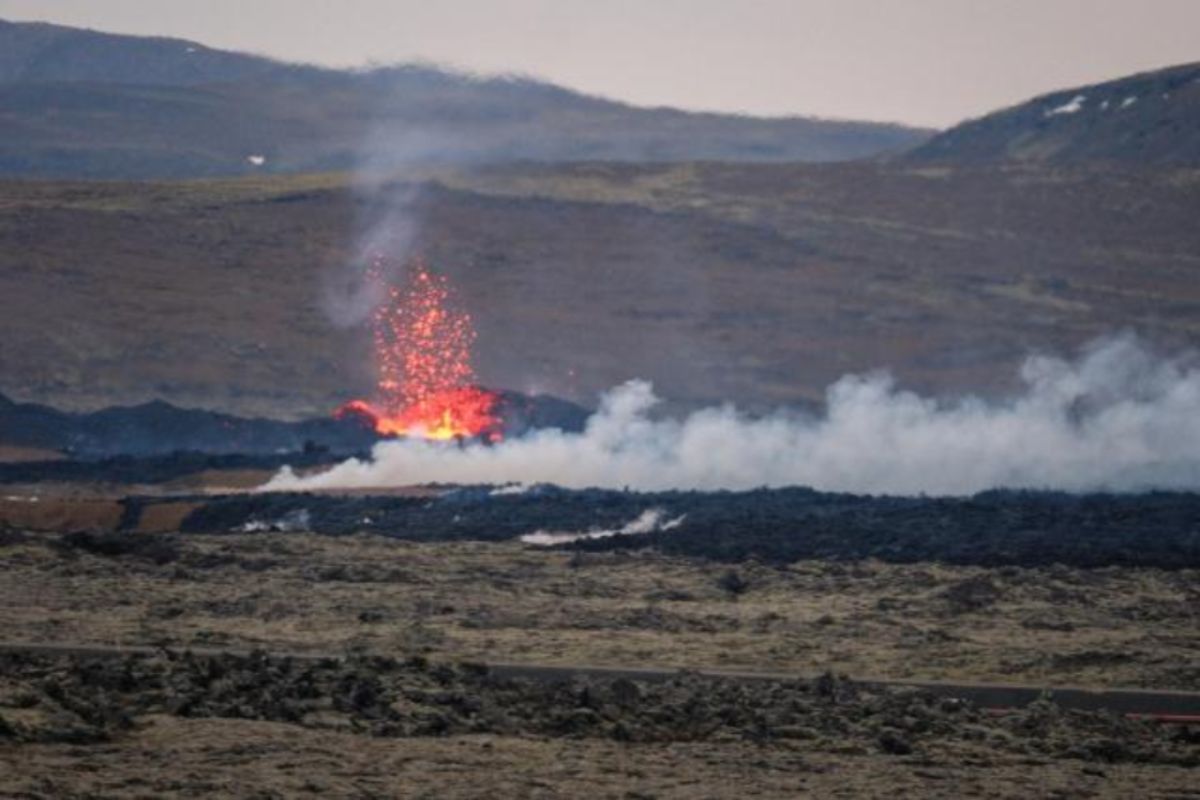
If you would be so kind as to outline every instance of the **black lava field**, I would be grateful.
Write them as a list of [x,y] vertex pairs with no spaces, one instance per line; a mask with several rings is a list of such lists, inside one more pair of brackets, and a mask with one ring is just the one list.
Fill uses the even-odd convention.
[[[891,562],[937,561],[988,566],[1061,564],[1079,567],[1138,566],[1172,569],[1200,566],[1200,495],[1193,493],[1096,494],[1076,495],[1048,492],[992,491],[965,498],[879,497],[824,493],[802,488],[732,492],[679,492],[645,493],[596,490],[569,490],[539,485],[519,494],[495,494],[491,487],[450,488],[438,497],[428,498],[289,493],[246,494],[207,499],[183,521],[183,532],[305,529],[334,536],[365,532],[412,540],[511,540],[537,531],[582,533],[621,529],[650,509],[659,510],[661,520],[683,518],[669,530],[584,539],[558,546],[592,551],[654,548],[665,553],[731,562],[755,560],[776,564],[804,559],[848,560],[874,558]],[[126,499],[126,525],[134,527],[144,505],[160,501],[154,498]]]

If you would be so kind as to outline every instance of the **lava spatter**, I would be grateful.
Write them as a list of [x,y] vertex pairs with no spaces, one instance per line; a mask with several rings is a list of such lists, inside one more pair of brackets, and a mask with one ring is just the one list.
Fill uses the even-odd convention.
[[372,332],[378,375],[374,400],[355,399],[338,408],[336,416],[359,415],[382,435],[417,437],[438,440],[478,438],[494,442],[502,438],[501,421],[495,411],[499,396],[476,385],[471,353],[477,335],[470,314],[456,305],[449,282],[418,258],[410,266],[401,285],[386,285],[383,276],[383,263],[377,260],[368,271],[368,279],[378,282],[383,289],[383,299],[372,314]]

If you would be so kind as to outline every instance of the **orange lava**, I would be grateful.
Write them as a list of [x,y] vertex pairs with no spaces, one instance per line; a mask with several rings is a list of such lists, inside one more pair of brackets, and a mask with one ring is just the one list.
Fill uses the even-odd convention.
[[[352,400],[335,411],[335,416],[359,415],[381,435],[419,437],[434,440],[481,438],[493,442],[501,440],[501,421],[495,412],[499,396],[477,386],[470,356],[476,335],[470,314],[456,307],[447,279],[430,271],[425,263],[418,259],[409,267],[403,286],[387,286],[384,298],[372,315],[373,337],[378,373],[375,400]],[[382,270],[377,262],[368,273],[369,279],[382,282]]]

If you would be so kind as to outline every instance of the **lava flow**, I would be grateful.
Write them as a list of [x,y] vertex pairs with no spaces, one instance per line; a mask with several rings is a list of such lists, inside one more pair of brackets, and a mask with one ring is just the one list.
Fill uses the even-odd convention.
[[[373,335],[378,374],[375,400],[353,400],[340,407],[334,416],[359,415],[381,435],[418,437],[436,440],[480,438],[494,443],[502,438],[501,421],[495,410],[500,396],[475,385],[470,353],[476,336],[470,315],[454,307],[451,290],[445,277],[432,273],[423,261],[417,260],[408,268],[403,286],[385,286],[385,296],[372,315]],[[368,279],[383,283],[383,272],[378,263],[368,271]]]

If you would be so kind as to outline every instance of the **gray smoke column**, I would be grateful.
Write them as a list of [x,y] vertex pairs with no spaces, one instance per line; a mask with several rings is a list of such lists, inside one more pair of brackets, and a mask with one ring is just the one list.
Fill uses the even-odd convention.
[[397,181],[388,182],[373,180],[365,173],[358,176],[352,188],[359,210],[358,229],[353,253],[348,263],[335,265],[326,273],[322,294],[323,307],[330,321],[339,327],[351,327],[364,323],[382,300],[386,286],[398,282],[412,252],[420,226],[419,187]]
[[1186,360],[1157,357],[1130,336],[1094,343],[1075,361],[1046,357],[1029,357],[1021,369],[1024,391],[1007,401],[986,401],[977,397],[937,400],[899,389],[886,373],[846,376],[828,388],[825,414],[815,418],[782,413],[750,419],[730,406],[709,408],[680,419],[654,419],[650,413],[657,400],[649,383],[634,380],[609,392],[580,435],[544,430],[494,446],[448,446],[407,439],[377,444],[370,461],[349,460],[320,475],[301,479],[285,469],[264,488],[271,490],[388,486],[430,482],[474,483],[547,482],[569,487],[627,487],[644,490],[687,489],[743,489],[792,485],[861,493],[962,495],[997,487],[1129,491],[1156,488],[1200,489],[1200,370]]
[[[333,265],[326,276],[321,299],[328,318],[339,327],[362,325],[380,303],[387,285],[399,282],[417,248],[424,220],[422,168],[432,164],[461,167],[475,163],[470,132],[434,119],[412,118],[413,90],[438,93],[437,85],[422,87],[422,82],[439,80],[434,70],[382,70],[371,83],[370,104],[372,115],[357,149],[351,189],[356,215],[351,256],[347,263]],[[472,85],[467,76],[450,79]]]

